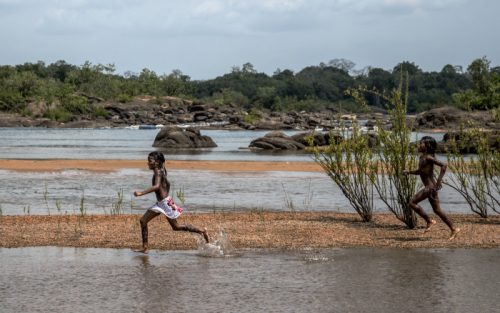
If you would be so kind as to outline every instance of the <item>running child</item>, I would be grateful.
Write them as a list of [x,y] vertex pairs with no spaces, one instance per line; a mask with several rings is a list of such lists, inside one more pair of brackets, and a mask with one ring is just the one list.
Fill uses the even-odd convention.
[[143,191],[135,191],[134,196],[139,197],[154,191],[156,195],[157,203],[148,209],[144,214],[140,220],[142,239],[142,248],[139,252],[148,253],[148,222],[158,215],[162,214],[166,216],[167,220],[174,231],[184,231],[197,233],[203,236],[206,242],[209,242],[208,234],[206,229],[201,230],[190,225],[178,225],[177,218],[182,214],[182,208],[177,206],[169,195],[170,187],[170,183],[167,178],[167,172],[164,165],[165,161],[164,155],[161,152],[155,151],[148,155],[148,168],[153,171],[152,186]]
[[[440,161],[435,158],[435,152],[437,144],[434,138],[429,136],[424,136],[419,143],[418,150],[421,154],[419,161],[418,169],[413,171],[404,170],[403,174],[407,175],[411,174],[415,175],[419,175],[424,185],[424,188],[417,192],[410,202],[410,207],[427,222],[425,233],[437,222],[429,217],[418,203],[428,198],[433,210],[450,229],[451,233],[449,239],[450,240],[454,239],[460,230],[460,228],[455,227],[450,220],[441,209],[438,196],[438,192],[442,187],[442,180],[447,168],[447,164]],[[440,166],[440,173],[436,181],[434,177],[434,165]]]

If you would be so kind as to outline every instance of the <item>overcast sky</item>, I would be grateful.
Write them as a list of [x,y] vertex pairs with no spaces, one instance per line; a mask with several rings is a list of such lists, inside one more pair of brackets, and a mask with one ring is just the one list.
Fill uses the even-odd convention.
[[500,1],[495,0],[177,0],[0,0],[0,65],[14,65],[41,60],[48,64],[61,60],[80,66],[87,60],[94,64],[115,64],[118,74],[126,71],[139,72],[146,67],[160,74],[167,74],[177,68],[194,80],[214,78],[229,72],[232,67],[251,62],[257,71],[271,74],[277,69],[289,69],[296,72],[307,66],[342,58],[354,61],[357,70],[367,66],[380,67],[390,70],[401,61],[412,61],[425,71],[440,71],[445,64],[468,66],[474,59],[485,56],[496,66],[500,65]]

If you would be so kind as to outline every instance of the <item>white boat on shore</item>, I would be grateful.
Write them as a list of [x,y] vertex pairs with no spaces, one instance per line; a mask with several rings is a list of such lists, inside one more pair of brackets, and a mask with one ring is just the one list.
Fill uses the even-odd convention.
[[155,124],[157,125],[149,124],[142,124],[140,125],[131,125],[124,128],[129,129],[160,129],[164,127],[164,125],[162,124]]

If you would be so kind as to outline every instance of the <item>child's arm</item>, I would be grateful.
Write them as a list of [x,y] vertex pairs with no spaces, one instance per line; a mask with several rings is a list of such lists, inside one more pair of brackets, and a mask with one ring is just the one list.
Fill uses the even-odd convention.
[[144,195],[160,189],[161,180],[161,176],[159,174],[159,170],[158,172],[155,168],[154,173],[154,184],[150,187],[143,191],[135,191],[134,194],[136,197]]
[[427,159],[432,162],[436,165],[440,167],[440,173],[438,177],[436,182],[436,186],[435,186],[438,190],[442,188],[442,180],[444,176],[447,169],[447,163],[443,162],[442,162],[431,156],[428,156]]
[[403,175],[420,175],[420,169],[416,169],[418,170],[412,170],[414,171],[409,170],[405,170],[403,171]]

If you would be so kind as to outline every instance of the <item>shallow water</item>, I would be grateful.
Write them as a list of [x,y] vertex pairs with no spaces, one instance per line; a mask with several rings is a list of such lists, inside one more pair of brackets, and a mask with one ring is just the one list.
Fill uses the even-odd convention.
[[[36,128],[0,128],[0,158],[5,159],[144,159],[150,151],[156,150],[151,146],[159,129],[137,130],[120,128],[102,129],[58,129]],[[252,131],[240,130],[236,131],[220,130],[201,130],[202,135],[210,136],[219,147],[195,151],[191,150],[169,151],[163,151],[168,159],[183,160],[234,160],[257,161],[313,161],[308,153],[292,152],[252,152],[247,149],[251,141],[265,135],[268,131]],[[419,138],[424,135],[430,135],[423,133],[415,133],[412,137]],[[443,134],[430,134],[438,140],[442,138]],[[295,134],[299,131],[283,131],[289,135]]]
[[[171,193],[179,204],[190,212],[269,210],[292,211],[323,211],[354,212],[340,190],[324,172],[233,172],[173,170],[168,173],[171,184]],[[0,170],[0,206],[3,214],[8,215],[41,214],[80,214],[83,198],[83,206],[88,214],[99,214],[110,213],[120,202],[121,212],[141,214],[137,209],[149,207],[155,203],[154,193],[136,199],[132,195],[134,190],[143,190],[151,184],[151,170],[128,169],[109,173],[100,173],[77,170],[58,172],[21,172]],[[469,213],[470,209],[461,196],[446,185],[440,193],[441,204],[445,212],[458,213]],[[387,212],[386,207],[379,199],[375,199],[375,212]],[[185,198],[184,204],[175,194],[182,192]],[[431,210],[427,200],[421,203],[425,209]],[[123,192],[123,200],[119,201],[118,192]]]
[[[336,185],[323,173],[285,172],[255,172],[185,171],[169,171],[173,194],[183,190],[186,201],[180,204],[192,212],[247,210],[325,210],[344,212],[352,212],[347,200]],[[48,173],[30,173],[0,170],[0,214],[12,215],[33,214],[72,214],[84,211],[88,213],[109,213],[117,207],[125,213],[140,213],[136,209],[150,207],[154,202],[154,196],[132,198],[133,190],[143,190],[150,185],[150,170],[124,170],[105,174],[76,170]],[[35,128],[0,128],[0,159],[144,159],[149,152],[155,149],[151,147],[158,130],[109,129],[57,129]],[[269,131],[247,131],[203,130],[202,134],[212,137],[219,147],[212,149],[205,149],[197,152],[189,151],[165,152],[167,159],[194,160],[239,160],[262,161],[312,161],[311,155],[303,153],[255,153],[245,149],[252,140],[265,135]],[[466,213],[470,211],[464,200],[454,191],[446,186],[440,194],[443,210],[455,213]],[[386,211],[386,206],[375,198],[375,211]],[[423,207],[429,210],[429,205],[424,201]],[[433,134],[438,140],[443,134]],[[426,134],[413,134],[417,138]],[[286,131],[290,135],[297,131]],[[121,201],[119,193],[124,193]]]
[[0,268],[0,308],[3,313],[18,312],[275,312],[491,312],[498,312],[498,286],[500,282],[500,250],[456,249],[346,249],[287,251],[244,251],[235,257],[215,258],[201,257],[197,251],[151,251],[149,255],[138,254],[128,250],[39,247],[33,248],[0,249],[2,264]]
[[[156,150],[152,145],[159,129],[138,130],[121,128],[101,129],[57,129],[35,128],[0,128],[0,158],[9,159],[144,159],[149,152]],[[251,160],[300,161],[311,161],[311,157],[304,153],[255,153],[246,149],[252,140],[263,136],[269,131],[235,131],[213,130],[201,130],[202,134],[210,136],[219,147],[213,148],[196,150],[162,151],[168,159],[185,160]],[[298,131],[285,131],[290,136]]]

